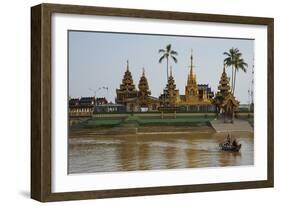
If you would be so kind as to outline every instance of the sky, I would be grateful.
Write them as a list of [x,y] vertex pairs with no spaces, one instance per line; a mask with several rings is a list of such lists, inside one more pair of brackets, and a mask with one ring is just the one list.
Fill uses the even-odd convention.
[[[225,57],[223,53],[234,47],[239,49],[244,59],[248,66],[246,73],[239,71],[236,77],[236,82],[235,96],[241,104],[245,104],[249,103],[249,96],[248,91],[251,87],[251,83],[253,76],[252,71],[254,60],[254,40],[199,37],[181,36],[172,36],[152,34],[139,34],[117,33],[86,31],[69,31],[68,40],[69,47],[68,52],[69,57],[68,61],[69,77],[69,97],[75,97],[90,96],[105,97],[110,101],[115,102],[116,90],[119,87],[126,69],[127,59],[129,62],[129,66],[136,88],[142,73],[143,66],[147,77],[152,96],[158,97],[167,83],[166,66],[166,62],[159,63],[160,54],[158,52],[159,49],[165,48],[168,44],[172,44],[172,49],[178,52],[177,59],[177,63],[170,61],[177,88],[180,92],[180,94],[184,94],[190,62],[191,50],[193,54],[194,71],[197,78],[197,84],[208,84],[214,92],[216,92],[223,69],[223,61]],[[231,77],[231,69],[227,68],[228,77]],[[109,89],[102,89],[106,87]]]

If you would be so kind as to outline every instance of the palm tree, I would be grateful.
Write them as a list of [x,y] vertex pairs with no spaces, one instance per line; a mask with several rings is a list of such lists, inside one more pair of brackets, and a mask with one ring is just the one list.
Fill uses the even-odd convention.
[[172,44],[168,44],[165,49],[159,49],[159,53],[163,54],[162,55],[159,60],[159,64],[160,63],[164,60],[162,59],[166,59],[167,69],[167,81],[169,77],[169,58],[171,58],[176,64],[177,62],[177,58],[175,57],[179,54],[174,50],[172,50],[171,45]]
[[247,69],[248,65],[244,60],[244,59],[240,57],[243,55],[239,56],[238,56],[235,61],[234,66],[235,69],[234,74],[234,80],[233,95],[234,95],[236,84],[236,72],[240,71],[238,70],[243,70],[241,71],[245,72],[247,71],[246,67]]
[[232,68],[231,85],[231,92],[233,92],[234,80],[234,66],[235,62],[234,64],[236,58],[238,57],[236,56],[240,56],[242,55],[237,48],[232,48],[228,51],[230,52],[226,52],[222,53],[227,56],[226,57],[224,60],[224,63],[228,66]]
[[248,65],[244,60],[242,57],[242,53],[240,52],[238,48],[232,48],[228,51],[230,52],[224,52],[223,54],[227,56],[224,60],[224,61],[227,66],[231,66],[232,69],[231,88],[233,95],[234,95],[236,83],[236,75],[237,71],[241,70],[245,72],[246,72],[246,67],[247,69]]

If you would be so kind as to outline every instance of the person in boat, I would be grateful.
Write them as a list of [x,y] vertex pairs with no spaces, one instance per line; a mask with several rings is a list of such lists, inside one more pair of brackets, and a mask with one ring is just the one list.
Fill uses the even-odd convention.
[[233,148],[234,147],[238,147],[238,144],[236,139],[234,139],[232,143]]
[[228,136],[227,136],[225,144],[227,145],[231,145],[231,139],[229,133]]

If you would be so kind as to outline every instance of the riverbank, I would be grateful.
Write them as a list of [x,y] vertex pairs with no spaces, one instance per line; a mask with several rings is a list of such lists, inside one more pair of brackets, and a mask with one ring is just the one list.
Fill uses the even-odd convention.
[[[155,113],[118,113],[94,114],[90,117],[70,117],[69,120],[70,129],[75,128],[86,128],[109,127],[113,127],[131,123],[143,126],[143,125],[154,126],[167,126],[171,125],[176,126],[197,126],[210,125],[210,122],[217,118],[215,113],[159,113],[153,112]],[[239,113],[236,115],[239,120],[243,120],[249,122],[252,128],[254,124],[253,119],[253,114],[249,113]]]
[[[91,117],[83,120],[76,124],[70,125],[70,137],[72,133],[81,132],[85,131],[93,135],[113,135],[142,134],[168,134],[177,133],[181,134],[193,132],[209,130],[214,131],[221,132],[223,129],[229,131],[240,131],[239,129],[241,121],[244,126],[241,131],[247,131],[251,131],[252,129],[248,122],[251,121],[252,116],[247,120],[244,116],[243,120],[238,119],[239,124],[237,127],[236,123],[230,126],[217,121],[214,114],[210,114],[198,115],[200,114],[190,115],[191,114],[186,115],[170,116],[173,114],[169,114],[169,116],[163,116],[163,118],[157,116],[140,114],[138,115],[116,116],[116,115],[107,116]],[[244,124],[248,124],[247,130],[245,128]]]
[[170,116],[166,116],[162,118],[157,116],[139,116],[135,115],[123,116],[118,116],[110,115],[112,116],[92,117],[83,119],[79,119],[79,122],[75,124],[71,124],[70,127],[71,129],[80,128],[89,128],[108,127],[112,127],[129,124],[134,124],[144,126],[144,125],[153,126],[170,126],[168,125],[177,126],[200,126],[209,125],[209,122],[215,118],[215,115],[203,115],[181,116],[176,116],[178,117]]

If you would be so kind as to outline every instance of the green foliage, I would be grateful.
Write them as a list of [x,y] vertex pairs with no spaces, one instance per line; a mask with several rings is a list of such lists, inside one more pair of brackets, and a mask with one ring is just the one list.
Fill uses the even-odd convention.
[[227,66],[232,68],[232,76],[231,80],[232,84],[231,83],[232,90],[233,95],[235,91],[236,81],[236,75],[237,71],[241,70],[246,73],[248,65],[244,60],[242,57],[242,53],[240,52],[238,48],[232,48],[228,51],[230,52],[225,52],[222,54],[226,55],[226,59],[225,57],[224,62]]
[[172,45],[170,44],[168,44],[165,49],[159,49],[158,51],[161,55],[161,57],[159,59],[159,63],[162,63],[163,60],[166,59],[167,73],[167,81],[169,77],[168,73],[169,65],[169,58],[171,58],[176,64],[178,60],[177,60],[176,56],[178,55],[177,51],[173,50],[172,49]]

